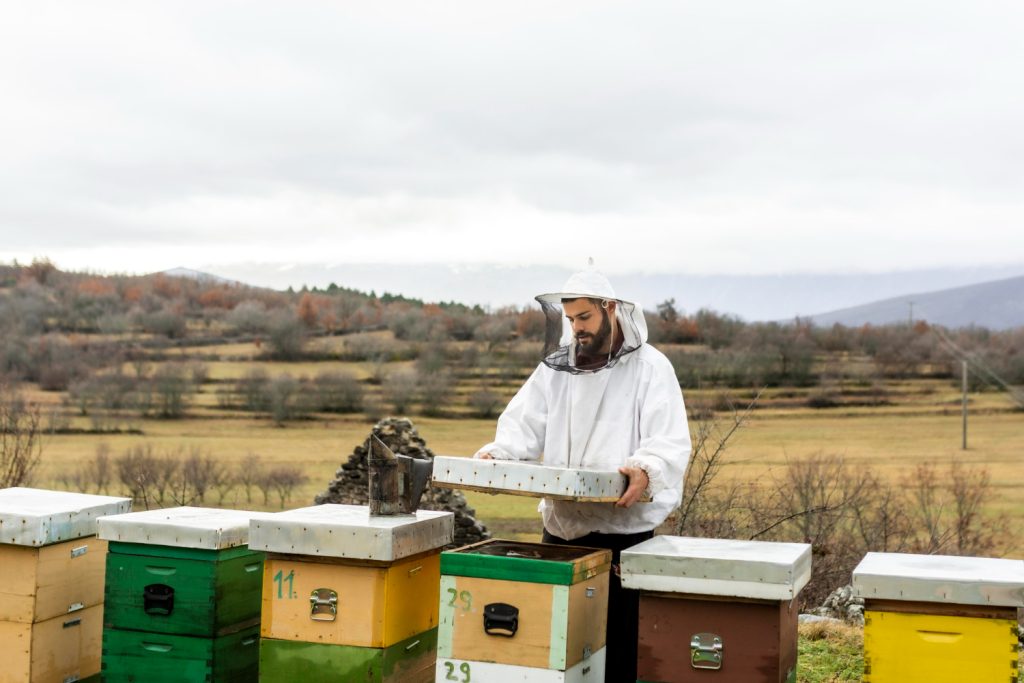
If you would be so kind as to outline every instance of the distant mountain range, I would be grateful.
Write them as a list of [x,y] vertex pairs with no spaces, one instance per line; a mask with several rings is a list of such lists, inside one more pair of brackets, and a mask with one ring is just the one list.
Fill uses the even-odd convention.
[[[954,326],[975,324],[1001,328],[1024,325],[1024,315],[1021,311],[1024,264],[1013,266],[935,269],[897,272],[871,273],[751,275],[707,275],[652,273],[609,274],[618,295],[653,309],[664,300],[673,299],[678,310],[691,314],[702,308],[736,315],[748,321],[791,320],[796,316],[811,317],[824,326],[839,321],[852,325],[908,320],[911,314],[909,301],[913,301],[913,318]],[[202,270],[252,285],[276,288],[337,285],[380,294],[388,292],[432,302],[453,301],[495,308],[506,305],[533,306],[533,295],[557,290],[570,274],[568,269],[545,266],[507,266],[490,264],[448,265],[234,263],[202,266]]]
[[227,284],[242,284],[235,280],[223,277],[206,272],[182,267],[178,267],[153,274],[156,275],[162,275],[172,277],[177,277],[191,279],[201,282],[211,282]]
[[1024,326],[1024,276],[935,291],[898,296],[861,305],[810,316],[818,326],[830,326],[837,323],[849,326],[878,325],[902,321],[919,320],[952,328],[974,325],[991,329],[1004,329]]

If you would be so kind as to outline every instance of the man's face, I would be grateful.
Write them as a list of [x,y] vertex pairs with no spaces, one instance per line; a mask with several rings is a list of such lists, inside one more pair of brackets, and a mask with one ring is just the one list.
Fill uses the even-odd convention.
[[615,302],[609,302],[607,310],[587,298],[582,298],[563,303],[563,310],[572,327],[573,334],[582,352],[588,355],[595,355],[609,352],[611,344],[611,334],[610,313],[614,313]]

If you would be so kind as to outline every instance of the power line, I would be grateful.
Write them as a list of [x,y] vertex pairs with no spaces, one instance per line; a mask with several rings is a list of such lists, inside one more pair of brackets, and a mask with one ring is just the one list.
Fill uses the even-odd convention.
[[1020,408],[1024,408],[1024,392],[1012,386],[976,354],[968,352],[961,348],[942,330],[936,326],[929,326],[942,343],[960,360],[972,365],[976,375],[988,384],[997,384],[1007,391]]

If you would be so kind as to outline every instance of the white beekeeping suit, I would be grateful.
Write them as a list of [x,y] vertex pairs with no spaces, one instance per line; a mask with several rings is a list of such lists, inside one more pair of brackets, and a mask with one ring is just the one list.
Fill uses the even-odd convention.
[[[545,499],[539,504],[546,530],[568,541],[590,533],[629,534],[655,529],[679,504],[691,446],[682,394],[670,360],[646,343],[647,329],[641,306],[617,298],[607,278],[593,269],[574,274],[560,292],[537,296],[549,319],[549,337],[543,360],[499,418],[495,440],[481,448],[475,457],[488,453],[495,459],[540,461],[549,466],[613,470],[623,466],[638,467],[647,473],[652,501],[625,508],[611,504],[577,503]],[[616,302],[613,329],[620,329],[621,346],[606,358],[600,368],[582,370],[576,366],[577,346],[562,311],[562,301],[581,297]]]

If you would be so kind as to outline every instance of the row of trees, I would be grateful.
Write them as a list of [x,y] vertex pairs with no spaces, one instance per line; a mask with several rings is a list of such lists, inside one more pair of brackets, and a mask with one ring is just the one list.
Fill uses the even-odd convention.
[[210,504],[231,505],[252,504],[259,493],[264,506],[269,506],[273,500],[283,509],[297,489],[308,482],[308,476],[296,465],[266,463],[258,454],[251,454],[231,465],[198,449],[170,448],[159,451],[148,444],[133,446],[116,455],[112,454],[108,446],[100,443],[92,459],[57,474],[57,483],[70,490],[107,495],[122,495],[132,497],[136,505],[146,509],[153,508]]
[[[432,304],[388,295],[378,296],[332,286],[324,290],[278,292],[228,283],[158,275],[142,277],[114,276],[107,277],[61,272],[45,261],[26,266],[0,266],[0,376],[35,382],[47,390],[63,390],[96,370],[167,345],[201,344],[238,339],[257,341],[268,358],[283,360],[367,360],[385,362],[415,358],[423,349],[470,340],[486,352],[529,367],[536,363],[545,321],[539,310],[507,308],[489,312],[456,304]],[[671,353],[683,387],[716,386],[812,385],[820,381],[820,361],[827,357],[864,357],[872,363],[875,377],[952,376],[955,372],[949,345],[924,322],[908,325],[817,328],[799,319],[789,323],[745,323],[736,317],[703,310],[687,316],[670,298],[647,313],[651,342]],[[955,344],[1011,384],[1024,383],[1024,329],[1002,332],[966,328],[952,333]],[[312,347],[309,340],[342,334],[352,343]],[[356,333],[389,329],[392,340]]]

